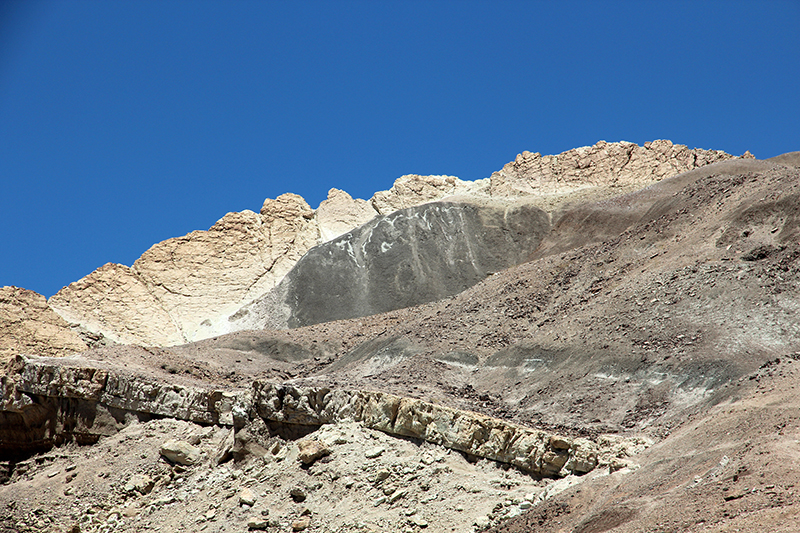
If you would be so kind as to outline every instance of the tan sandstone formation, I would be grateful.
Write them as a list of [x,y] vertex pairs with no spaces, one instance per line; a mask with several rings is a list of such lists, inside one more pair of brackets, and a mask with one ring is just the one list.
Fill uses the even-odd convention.
[[54,313],[47,305],[45,297],[33,291],[11,286],[0,287],[0,364],[17,354],[32,354],[52,356],[59,356],[88,349],[77,333],[70,329],[66,321]]
[[50,307],[69,322],[119,343],[169,346],[229,333],[235,325],[226,318],[274,288],[311,247],[335,238],[379,216],[453,196],[510,198],[522,196],[558,197],[558,201],[543,200],[541,208],[553,212],[568,195],[590,190],[593,196],[612,195],[733,156],[720,151],[692,149],[666,141],[654,141],[641,147],[628,142],[608,143],[601,141],[591,147],[577,148],[552,157],[526,151],[488,178],[471,182],[448,176],[402,175],[388,191],[377,191],[369,201],[354,199],[344,191],[333,189],[315,211],[299,195],[289,194],[266,200],[259,214],[248,211],[227,214],[207,231],[198,231],[153,245],[130,267],[108,264],[64,289],[50,299]]
[[78,324],[89,331],[101,333],[113,342],[127,344],[181,344],[184,340],[180,329],[135,269],[120,264],[108,263],[83,278],[70,284],[48,300],[50,307],[67,321]]

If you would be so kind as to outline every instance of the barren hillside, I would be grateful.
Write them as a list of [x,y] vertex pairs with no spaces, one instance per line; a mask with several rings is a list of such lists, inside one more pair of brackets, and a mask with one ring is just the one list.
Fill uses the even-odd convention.
[[[414,306],[389,290],[380,315],[363,304],[363,290],[343,290],[324,296],[349,256],[332,253],[338,242],[367,242],[377,222],[321,244],[308,253],[335,258],[286,272],[294,289],[262,293],[297,315],[333,317],[343,309],[362,309],[350,318],[288,329],[240,330],[181,345],[102,344],[84,324],[79,330],[94,348],[64,357],[52,357],[83,349],[73,331],[39,301],[36,314],[5,313],[18,325],[34,318],[50,327],[60,349],[48,351],[35,342],[9,342],[21,329],[6,329],[6,368],[0,384],[0,482],[1,525],[8,531],[523,531],[599,533],[607,531],[796,531],[800,526],[796,493],[800,477],[800,427],[795,389],[800,383],[800,292],[800,153],[763,161],[658,145],[600,144],[556,156],[522,154],[482,185],[451,184],[480,205],[499,202],[496,191],[517,191],[505,202],[518,202],[523,192],[537,222],[516,225],[525,254],[500,268],[469,269],[464,290],[449,290]],[[383,232],[373,248],[363,245],[363,266],[396,244],[396,263],[410,262],[418,272],[449,272],[440,285],[462,281],[462,249],[486,257],[499,240],[472,241],[490,229],[509,232],[490,211],[462,242],[421,245],[419,241],[455,238],[453,226],[435,221],[427,231]],[[388,202],[397,217],[432,217],[454,201],[417,207],[450,196],[422,192],[412,205]],[[398,283],[412,293],[421,277],[397,278],[399,270],[368,268],[371,283]],[[589,168],[616,176],[599,187]],[[311,308],[302,306],[301,292],[314,286]],[[662,160],[641,158],[658,148]]]

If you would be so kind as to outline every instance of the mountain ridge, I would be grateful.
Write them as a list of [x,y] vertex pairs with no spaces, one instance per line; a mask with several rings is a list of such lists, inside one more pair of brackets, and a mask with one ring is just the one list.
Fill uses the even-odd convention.
[[574,149],[552,157],[526,151],[488,178],[469,183],[450,176],[403,175],[388,191],[377,191],[369,201],[356,199],[334,188],[315,211],[298,195],[287,193],[274,200],[267,198],[259,214],[248,211],[227,214],[207,231],[197,231],[153,245],[130,267],[109,263],[59,291],[47,301],[50,308],[90,339],[100,337],[106,341],[169,346],[230,332],[231,323],[227,318],[277,285],[300,258],[315,245],[328,241],[373,219],[395,211],[452,196],[484,197],[501,199],[527,197],[547,212],[554,212],[564,203],[617,194],[686,170],[733,157],[717,150],[692,149],[666,141],[652,141],[640,147],[628,142],[608,143],[601,141],[592,146]]

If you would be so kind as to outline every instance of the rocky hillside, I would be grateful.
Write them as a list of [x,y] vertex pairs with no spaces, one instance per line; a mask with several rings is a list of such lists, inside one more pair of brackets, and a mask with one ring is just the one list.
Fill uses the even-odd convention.
[[[101,344],[82,329],[83,339],[94,347],[69,357],[52,357],[83,348],[65,341],[84,342],[33,293],[5,288],[6,362],[0,388],[0,531],[312,531],[620,532],[675,531],[796,531],[800,525],[796,494],[800,478],[800,426],[795,387],[800,387],[800,284],[800,152],[761,162],[657,142],[644,146],[605,143],[548,157],[525,153],[487,180],[469,184],[450,178],[404,177],[395,184],[392,211],[307,250],[268,291],[230,310],[232,332],[185,344]],[[58,345],[8,339],[37,324],[48,324]],[[307,225],[319,224],[320,208],[297,212]],[[418,190],[419,203],[405,205],[406,190]],[[390,192],[357,205],[380,206]]]

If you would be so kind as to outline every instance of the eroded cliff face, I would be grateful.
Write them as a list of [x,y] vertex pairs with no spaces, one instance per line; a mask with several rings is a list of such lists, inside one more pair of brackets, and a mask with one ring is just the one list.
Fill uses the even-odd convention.
[[539,200],[539,206],[551,212],[578,193],[602,197],[733,156],[720,151],[692,149],[666,141],[655,141],[642,147],[629,143],[600,143],[549,157],[525,152],[487,179],[469,182],[450,176],[401,176],[390,190],[377,192],[369,201],[354,199],[345,192],[332,188],[327,199],[315,211],[298,195],[286,194],[265,201],[260,213],[245,211],[226,215],[207,231],[198,231],[154,245],[130,267],[108,264],[62,290],[49,300],[50,307],[68,322],[118,343],[169,346],[194,341],[233,331],[237,324],[227,318],[273,289],[305,253],[318,244],[328,242],[378,216],[454,196],[504,199],[525,197]]

